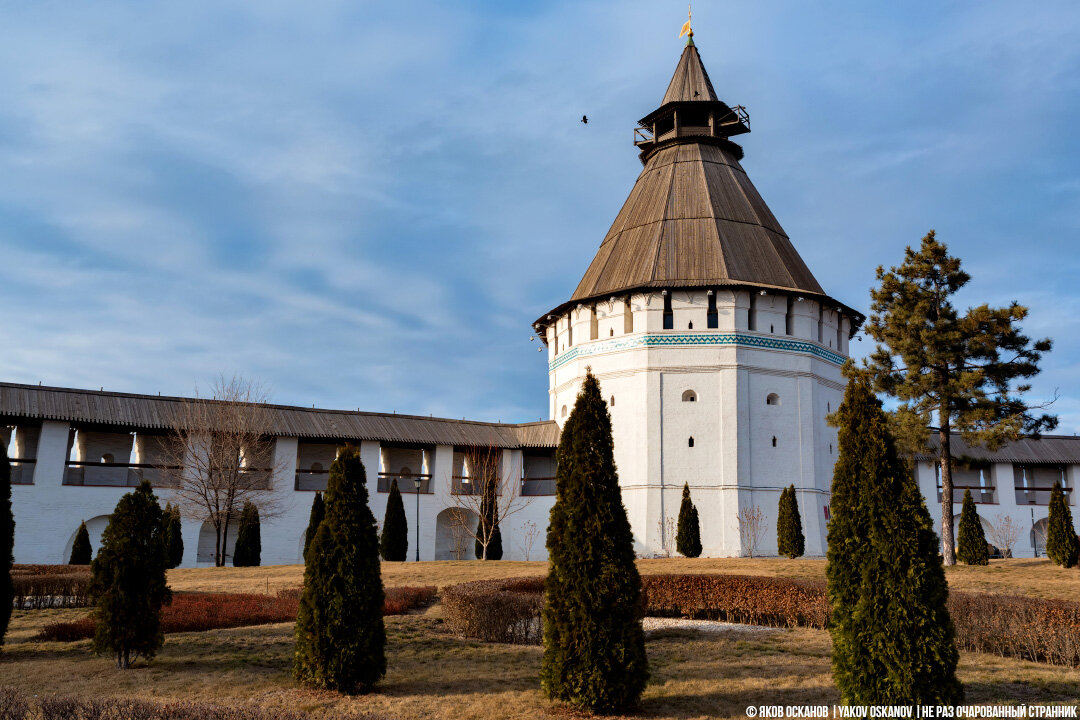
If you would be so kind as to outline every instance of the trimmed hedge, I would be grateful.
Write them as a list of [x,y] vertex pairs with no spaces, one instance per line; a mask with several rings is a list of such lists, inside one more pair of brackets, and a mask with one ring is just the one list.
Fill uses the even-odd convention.
[[[161,626],[164,633],[191,632],[295,621],[300,595],[300,589],[281,590],[276,596],[252,594],[222,593],[177,593],[171,604],[163,608]],[[435,600],[436,590],[435,586],[407,586],[387,589],[383,615],[400,615],[413,609],[430,605]],[[93,637],[95,624],[91,615],[74,621],[47,624],[34,639],[38,641],[72,642]]]
[[[308,720],[311,716],[303,712],[279,709],[263,709],[252,705],[233,707],[184,701],[163,703],[126,699],[79,698],[66,696],[32,696],[11,688],[0,688],[0,718],[7,720],[73,720],[77,718],[96,718],[100,720]],[[364,713],[329,713],[318,716],[326,720],[387,720],[386,716]]]
[[89,600],[90,566],[56,565],[15,565],[12,571],[13,607],[19,609],[73,608],[88,606]]
[[[687,617],[775,627],[828,628],[829,611],[824,582],[769,577],[726,575],[655,575],[642,578],[647,615]],[[1080,603],[1029,597],[952,591],[949,595],[948,610],[955,626],[957,648],[966,651],[987,653],[1073,667],[1080,667]],[[479,581],[446,587],[441,594],[447,623],[455,634],[488,642],[536,644],[542,636],[540,624],[543,584],[541,576],[516,579]]]
[[461,636],[492,642],[523,644],[539,644],[542,638],[543,576],[509,579],[476,581],[443,588],[442,599],[445,621],[452,631]]
[[729,575],[656,575],[643,577],[648,615],[677,616],[776,627],[806,626],[823,629],[827,627],[829,608],[825,593],[825,583],[820,581],[805,581],[768,577]]

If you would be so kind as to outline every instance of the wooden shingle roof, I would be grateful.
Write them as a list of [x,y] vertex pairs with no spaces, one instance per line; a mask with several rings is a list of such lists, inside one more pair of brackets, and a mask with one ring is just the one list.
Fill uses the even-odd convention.
[[[382,413],[314,409],[277,405],[265,405],[270,412],[271,435],[309,439],[355,440],[504,448],[557,447],[560,431],[554,421],[517,424],[494,423]],[[191,399],[4,383],[0,383],[0,424],[12,423],[22,420],[52,420],[108,426],[124,429],[151,431],[169,429],[178,407]]]
[[719,101],[715,91],[701,60],[696,47],[691,39],[686,45],[661,104],[665,105],[670,102],[695,101]]
[[651,156],[572,297],[573,302],[639,288],[726,285],[749,285],[823,295],[823,290],[792,245],[788,237],[730,150],[720,145],[695,142],[665,146]]

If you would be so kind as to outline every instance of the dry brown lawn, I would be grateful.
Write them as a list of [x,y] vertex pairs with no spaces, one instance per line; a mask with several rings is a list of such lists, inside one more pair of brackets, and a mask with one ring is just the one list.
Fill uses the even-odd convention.
[[[1075,600],[1080,599],[1080,570],[1059,568],[1046,559],[993,560],[987,567],[955,566],[946,570],[951,589],[1021,594],[1040,597]],[[382,574],[386,586],[417,585],[436,585],[440,587],[473,580],[546,574],[547,562],[473,561],[382,563]],[[169,581],[174,590],[220,592],[275,592],[280,589],[300,586],[303,574],[303,565],[251,568],[217,568],[177,569],[169,572]],[[821,558],[786,559],[778,558],[741,558],[695,559],[639,559],[638,566],[642,574],[683,573],[729,573],[812,579],[824,579],[825,561]]]
[[[537,647],[486,644],[454,638],[443,628],[438,605],[423,614],[387,618],[389,671],[376,693],[356,698],[299,689],[291,681],[292,624],[169,635],[160,655],[151,663],[123,673],[114,669],[109,659],[92,656],[88,643],[33,643],[29,639],[44,621],[80,615],[83,611],[16,611],[0,665],[0,685],[14,685],[28,692],[166,699],[202,699],[227,704],[253,703],[268,707],[298,708],[317,714],[326,709],[374,711],[405,720],[431,718],[490,720],[509,718],[564,717],[569,714],[548,704],[540,691],[538,678],[541,650]],[[830,641],[826,631],[797,629],[711,635],[669,630],[649,637],[647,647],[653,675],[643,699],[642,717],[656,719],[744,717],[749,704],[832,704],[838,699],[830,677]],[[959,670],[971,703],[1080,702],[1080,670],[964,653]]]

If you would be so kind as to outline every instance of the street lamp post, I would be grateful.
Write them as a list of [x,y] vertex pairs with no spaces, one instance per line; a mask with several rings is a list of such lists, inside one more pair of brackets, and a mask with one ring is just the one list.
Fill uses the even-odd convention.
[[420,542],[419,537],[419,498],[421,483],[421,477],[415,477],[414,480],[416,495],[416,561],[419,562],[420,558],[419,546]]

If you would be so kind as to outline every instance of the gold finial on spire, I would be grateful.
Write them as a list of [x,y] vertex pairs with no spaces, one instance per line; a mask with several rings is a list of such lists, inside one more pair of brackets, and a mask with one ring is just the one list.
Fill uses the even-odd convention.
[[692,6],[688,3],[688,20],[684,23],[680,32],[679,37],[688,36],[691,40],[688,40],[688,42],[692,41],[692,38],[694,34],[691,26],[692,16]]

